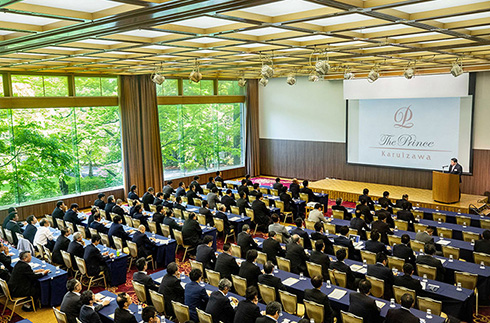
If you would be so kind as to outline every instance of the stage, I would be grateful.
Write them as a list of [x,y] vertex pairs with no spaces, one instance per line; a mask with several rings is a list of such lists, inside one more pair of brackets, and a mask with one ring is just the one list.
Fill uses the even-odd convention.
[[331,179],[325,179],[309,183],[309,187],[314,191],[328,193],[330,199],[335,199],[340,197],[344,200],[354,202],[358,201],[359,195],[362,195],[363,188],[368,188],[370,196],[375,200],[382,196],[384,191],[390,192],[390,199],[395,203],[397,199],[401,199],[403,194],[408,194],[408,200],[415,206],[430,208],[434,209],[438,206],[440,210],[454,211],[455,212],[469,213],[469,203],[478,206],[482,205],[478,201],[483,200],[487,200],[487,196],[482,196],[465,194],[461,194],[461,198],[458,203],[446,204],[435,202],[432,198],[432,190],[380,184]]

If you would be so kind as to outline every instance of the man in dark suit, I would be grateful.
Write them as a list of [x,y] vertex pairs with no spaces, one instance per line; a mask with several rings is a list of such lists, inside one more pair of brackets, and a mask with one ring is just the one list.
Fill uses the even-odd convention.
[[361,218],[362,214],[360,210],[356,210],[355,213],[355,217],[351,219],[350,224],[350,228],[358,230],[358,234],[362,240],[366,240],[367,236],[366,232],[370,230],[370,229],[367,225],[364,219]]
[[388,234],[393,234],[393,233],[390,228],[386,221],[386,217],[384,213],[382,213],[378,215],[378,220],[374,221],[371,225],[371,229],[372,231],[377,230],[381,236],[380,241],[385,244],[388,244]]
[[183,205],[182,204],[182,197],[180,196],[176,196],[175,201],[173,204],[172,210],[173,208],[182,210],[180,211],[185,211],[186,209],[187,208]]
[[359,282],[359,292],[353,292],[349,294],[349,307],[348,312],[363,318],[363,323],[377,323],[382,322],[380,315],[380,310],[375,303],[375,299],[368,296],[370,294],[371,284],[368,280],[364,279]]
[[269,303],[266,307],[265,316],[260,317],[256,319],[255,323],[277,323],[282,310],[282,307],[280,303],[276,301],[274,301]]
[[330,267],[330,269],[335,270],[346,273],[347,287],[348,288],[352,290],[354,290],[357,285],[358,281],[358,279],[356,283],[356,279],[351,269],[344,261],[346,257],[347,253],[345,249],[339,249],[336,253],[337,261],[333,262],[331,262]]
[[53,263],[58,264],[64,264],[63,258],[61,254],[61,250],[66,251],[68,250],[68,247],[70,243],[70,239],[68,238],[71,234],[71,230],[68,228],[60,230],[61,234],[59,236],[56,240],[53,250],[52,255],[52,259]]
[[236,203],[233,197],[233,194],[231,190],[229,188],[226,192],[226,193],[221,199],[221,203],[225,205],[226,209],[226,211],[231,212],[231,206],[236,206]]
[[323,251],[324,253],[333,255],[334,253],[333,248],[333,244],[328,237],[324,233],[324,227],[322,223],[318,222],[314,224],[314,226],[315,232],[311,232],[311,240],[319,240],[323,241],[324,249]]
[[190,317],[194,322],[198,322],[198,318],[196,308],[203,310],[205,309],[209,299],[208,295],[205,288],[200,286],[200,284],[202,277],[202,273],[200,269],[194,268],[196,269],[192,269],[189,275],[191,282],[185,285],[184,296],[184,303],[189,307],[189,311]]
[[239,209],[240,216],[241,215],[246,215],[246,213],[245,209],[248,208],[249,208],[249,204],[246,199],[246,193],[244,192],[240,192],[242,193],[239,193],[240,198],[237,200],[236,204]]
[[475,240],[474,251],[477,252],[484,253],[488,255],[490,255],[490,230],[485,230],[481,235],[481,239],[476,241]]
[[96,232],[107,234],[109,230],[101,221],[101,217],[100,214],[96,213],[98,214],[94,214],[94,220],[90,225],[89,227],[94,229],[98,231]]
[[23,235],[23,236],[33,244],[34,242],[34,238],[37,231],[37,229],[35,225],[38,222],[35,216],[33,215],[29,215],[26,220],[27,224],[24,230]]
[[203,199],[201,207],[199,207],[199,214],[201,214],[205,216],[206,220],[206,224],[210,226],[214,226],[214,224],[213,215],[211,211],[207,206],[208,206],[208,201]]
[[66,206],[63,201],[58,201],[55,208],[52,213],[54,227],[57,228],[57,220],[55,219],[59,219],[63,220],[66,210]]
[[147,191],[148,192],[145,192],[141,200],[142,200],[143,206],[145,211],[150,211],[150,209],[149,205],[154,203],[155,198],[154,193],[154,189],[153,187],[149,187]]
[[[66,284],[67,292],[64,296],[59,310],[66,314],[68,323],[76,323],[76,318],[79,317],[82,304],[80,300],[82,287],[81,283],[75,279],[69,279]],[[95,304],[95,311],[99,311],[101,308],[110,304],[110,300],[105,300],[100,304]]]
[[166,194],[163,195],[163,200],[162,204],[165,208],[166,207],[170,209],[173,209],[174,205],[174,204],[170,199],[170,195]]
[[214,178],[215,182],[221,182],[221,185],[224,186],[224,179],[222,177],[222,173],[221,171],[217,171],[216,173],[216,177]]
[[114,315],[114,323],[138,323],[138,322],[135,317],[129,309],[129,307],[132,303],[132,298],[126,293],[122,292],[117,295],[116,302],[118,306],[115,310]]
[[9,248],[5,245],[2,243],[0,243],[0,265],[4,265],[4,269],[0,269],[0,279],[2,279],[8,282],[10,279],[10,273],[11,273],[13,269],[11,265],[12,259],[9,253]]
[[163,201],[164,193],[160,192],[158,192],[155,197],[152,203],[152,204],[156,206],[161,205],[162,205]]
[[303,273],[307,275],[306,261],[309,261],[309,256],[305,252],[303,248],[300,244],[300,239],[299,235],[295,234],[291,237],[291,242],[287,245],[286,250],[286,259],[290,259],[291,272],[297,274]]
[[113,220],[113,222],[110,228],[109,229],[108,234],[111,245],[111,246],[115,247],[114,242],[112,237],[115,236],[121,238],[124,242],[131,239],[130,235],[125,231],[123,226],[121,222],[122,222],[122,220],[120,216],[115,216]]
[[185,183],[183,182],[179,182],[178,187],[176,190],[176,195],[174,196],[178,197],[181,197],[186,195],[185,187]]
[[310,261],[314,263],[322,266],[322,276],[325,281],[329,279],[329,274],[328,270],[330,267],[330,259],[328,255],[323,252],[325,248],[324,244],[322,240],[317,240],[315,243],[315,250],[312,251],[310,257]]
[[391,248],[386,246],[386,245],[379,241],[380,235],[378,231],[376,230],[372,230],[370,240],[366,241],[365,246],[365,250],[369,251],[373,253],[383,252],[387,255],[391,255]]
[[246,196],[250,195],[249,189],[247,185],[247,182],[244,178],[241,182],[241,185],[237,188],[239,195],[242,192],[246,194]]
[[213,242],[213,238],[209,235],[205,235],[203,238],[203,243],[201,244],[197,247],[196,256],[196,261],[200,262],[203,264],[204,268],[214,270],[216,263],[216,257],[214,249],[212,248]]
[[[166,215],[164,219],[163,220],[163,224],[168,225],[170,229],[170,233],[172,238],[176,238],[174,236],[173,230],[182,231],[182,226],[178,224],[172,216],[173,216],[173,214],[172,210],[170,210],[166,212]],[[157,206],[157,210],[158,212],[158,208]]]
[[397,200],[395,206],[398,208],[402,208],[403,204],[403,203],[407,202],[408,204],[408,209],[411,210],[412,210],[412,205],[408,200],[408,194],[403,194],[401,199]]
[[257,249],[258,246],[250,234],[250,227],[247,223],[242,226],[242,232],[239,233],[237,237],[237,245],[241,247],[241,254],[242,258],[245,258],[247,251],[251,249]]
[[[234,323],[234,318],[235,312],[228,299],[227,295],[231,288],[232,284],[230,280],[225,278],[220,280],[217,291],[213,291],[210,296],[206,307],[205,312],[210,313],[213,319],[213,323],[217,323],[221,322],[226,323]],[[237,303],[234,304],[237,305]]]
[[216,187],[217,187],[215,183],[215,180],[213,176],[210,176],[208,179],[208,183],[206,184],[206,188],[210,190],[211,190]]
[[80,225],[82,224],[82,220],[78,218],[78,212],[79,206],[77,203],[73,203],[72,205],[71,203],[70,209],[65,213],[64,217],[64,221],[73,223],[75,230],[76,232],[77,230],[77,229],[76,225]]
[[364,199],[365,200],[367,205],[371,211],[374,211],[374,203],[371,198],[368,194],[369,194],[369,189],[365,188],[364,190],[363,188],[363,194],[359,196],[359,198],[358,200],[360,201]]
[[347,236],[349,232],[349,228],[346,226],[342,226],[339,231],[340,235],[334,238],[334,244],[342,246],[348,248],[349,258],[350,259],[356,260],[360,260],[360,254],[355,248],[352,241]]
[[289,186],[289,190],[291,193],[293,198],[298,199],[299,199],[299,197],[300,187],[297,179],[295,178],[294,178]]
[[[114,211],[113,210],[116,204],[116,200],[114,196],[115,195],[110,195],[107,200],[108,201],[104,209],[105,213],[106,213],[106,217],[108,220],[112,220],[110,213]],[[139,203],[139,199],[137,199],[136,198],[135,203]]]
[[392,217],[391,218],[391,214],[388,209],[388,204],[384,202],[381,205],[381,209],[375,211],[375,215],[379,218],[380,214],[382,214],[384,215],[386,219],[386,223],[388,224],[390,228],[394,228],[394,221]]
[[277,264],[276,257],[277,256],[283,257],[285,256],[285,252],[280,243],[279,238],[276,234],[275,231],[269,231],[268,236],[268,238],[263,241],[262,250],[263,252],[267,254],[267,259],[271,261],[273,264]]
[[283,186],[284,185],[280,182],[280,178],[278,176],[275,180],[275,183],[273,185],[273,189],[278,190],[278,192],[280,192]]
[[444,281],[445,269],[442,264],[442,262],[433,256],[436,252],[436,248],[434,244],[430,243],[426,243],[424,246],[424,253],[426,254],[419,254],[416,259],[416,264],[421,264],[426,265],[437,268],[436,280],[440,281]]
[[247,283],[247,287],[250,286],[257,286],[258,278],[262,273],[259,267],[256,265],[254,263],[258,255],[257,250],[253,249],[247,251],[246,257],[245,261],[241,263],[239,272],[239,276],[246,279]]
[[420,281],[416,279],[412,278],[412,276],[414,272],[414,267],[409,263],[405,263],[403,267],[404,276],[395,276],[394,279],[394,286],[400,286],[413,290],[419,295],[422,290],[422,287]]
[[228,235],[230,231],[233,227],[230,222],[227,215],[225,214],[226,210],[226,206],[222,205],[219,208],[218,206],[218,210],[214,216],[216,218],[223,220],[224,229],[224,233]]
[[392,215],[393,213],[393,209],[392,209],[394,206],[389,197],[389,193],[388,191],[384,191],[383,193],[383,197],[379,198],[378,201],[379,205],[386,203],[388,206],[388,210]]
[[295,204],[292,198],[287,192],[287,188],[286,186],[282,186],[279,191],[279,195],[280,201],[282,201],[284,205],[284,212],[291,212],[293,213],[293,217],[296,218],[298,217],[298,209]]
[[412,212],[408,209],[409,207],[408,202],[404,202],[402,205],[402,210],[399,210],[397,214],[397,219],[402,220],[408,222],[408,230],[410,231],[414,231],[414,224],[416,221],[414,216]]
[[158,289],[153,280],[148,274],[147,271],[147,263],[145,258],[141,257],[141,258],[137,259],[135,263],[136,263],[136,268],[139,270],[133,274],[133,281],[135,281],[145,286],[146,295],[147,303],[151,305],[152,304],[149,290],[157,291]]
[[410,243],[410,236],[407,234],[403,234],[401,237],[401,244],[396,244],[398,245],[393,246],[393,256],[400,258],[405,260],[406,263],[410,263],[415,266],[415,255],[413,251],[409,245]]
[[102,254],[97,247],[100,243],[101,239],[97,233],[96,235],[92,235],[91,240],[92,243],[85,248],[83,257],[85,261],[87,269],[87,274],[90,276],[94,276],[98,277],[100,272],[103,271],[108,284],[112,285],[111,281],[110,272],[106,262],[106,260],[110,258],[108,250]]
[[160,224],[164,224],[163,223],[165,217],[165,214],[163,214],[163,205],[158,205],[156,208],[156,212],[153,214],[152,219],[154,223],[155,221],[157,228],[157,233],[158,235],[162,235]]
[[101,323],[101,319],[95,309],[94,302],[95,304],[95,297],[94,293],[90,290],[85,290],[87,291],[82,292],[80,297],[80,301],[82,305],[80,312],[79,318],[82,323]]
[[371,224],[369,223],[373,222],[373,215],[371,212],[371,210],[367,204],[367,200],[364,198],[363,197],[360,201],[360,205],[359,203],[356,207],[356,211],[359,210],[364,217],[365,222],[368,224]]
[[312,190],[308,187],[309,183],[309,181],[308,180],[304,180],[303,183],[303,188],[300,189],[300,193],[303,193],[308,195],[308,201],[306,202],[317,202],[316,196],[314,194]]
[[250,196],[254,196],[256,197],[260,192],[259,188],[260,184],[258,183],[254,183],[253,185],[253,189],[249,193]]
[[410,312],[410,308],[414,303],[414,299],[412,295],[408,293],[401,296],[401,308],[397,309],[389,309],[387,313],[385,323],[397,323],[401,322],[406,323],[418,323],[420,319]]
[[462,167],[458,162],[457,158],[451,158],[451,160],[449,168],[448,173],[458,175],[460,176],[460,183],[461,181],[461,176],[463,172],[463,168]]
[[197,199],[202,199],[197,195],[196,190],[196,186],[192,184],[189,186],[189,190],[187,191],[185,196],[187,197],[188,201],[188,205],[195,205],[194,201],[195,197]]
[[84,250],[85,244],[83,240],[82,234],[79,232],[77,232],[73,234],[73,239],[70,243],[67,250],[70,254],[72,259],[72,264],[74,268],[75,269],[79,269],[75,260],[75,256],[81,258],[83,258],[84,254]]
[[254,183],[253,183],[251,179],[251,175],[250,174],[246,174],[245,177],[245,182],[247,186],[253,186]]
[[344,214],[344,220],[350,220],[352,219],[352,215],[348,211],[342,204],[343,201],[342,198],[337,198],[336,200],[336,204],[332,206],[332,210],[342,211]]
[[131,185],[130,190],[130,192],[128,194],[128,199],[140,201],[139,197],[137,193],[137,186],[135,185]]
[[189,215],[182,228],[182,232],[183,240],[184,244],[191,245],[194,249],[203,242],[201,238],[202,234],[202,230],[196,218],[195,213],[191,212]]
[[235,317],[233,323],[252,322],[252,323],[256,322],[256,319],[262,316],[260,312],[260,308],[258,306],[258,292],[256,287],[251,286],[246,289],[245,299],[239,302],[238,306],[236,308]]
[[94,206],[98,207],[100,209],[104,210],[106,204],[104,200],[105,198],[105,194],[103,193],[99,193],[98,196],[98,200],[97,198],[94,202]]
[[199,183],[199,176],[195,175],[193,179],[194,179],[191,183],[190,185],[194,185],[195,186],[195,190],[197,194],[199,194],[203,195],[204,193],[202,188]]
[[320,290],[322,285],[323,280],[321,276],[315,276],[311,278],[311,283],[314,288],[312,289],[306,289],[304,293],[304,300],[312,301],[318,304],[323,305],[324,309],[324,314],[323,323],[330,323],[334,322],[335,315],[333,309],[331,308],[329,300],[327,295],[326,295]]
[[167,181],[167,185],[165,185],[162,191],[165,194],[171,195],[176,192],[175,191],[172,186],[173,182],[174,181],[171,180]]
[[175,315],[173,309],[171,301],[175,301],[184,304],[184,290],[181,284],[181,280],[177,277],[179,276],[178,267],[175,262],[170,262],[167,267],[167,272],[163,278],[158,291],[160,294],[165,295],[164,299],[165,311],[168,316],[171,317]]
[[223,252],[217,256],[216,264],[214,270],[220,273],[220,277],[223,278],[231,279],[231,275],[238,275],[240,268],[237,263],[235,258],[231,254],[231,246],[228,242],[223,245]]
[[269,208],[267,208],[267,207],[263,201],[263,197],[262,193],[259,193],[256,198],[256,200],[252,202],[252,208],[254,212],[255,220],[255,221],[259,227],[263,228],[263,232],[266,233],[268,227],[271,222],[271,212]]
[[368,265],[367,271],[367,275],[375,277],[384,281],[384,295],[385,299],[389,299],[392,295],[392,288],[394,281],[394,277],[393,273],[389,267],[387,267],[387,258],[386,254],[382,252],[378,252],[376,255],[376,264],[372,264]]
[[153,254],[155,250],[155,243],[152,241],[150,239],[146,234],[146,229],[144,225],[140,225],[137,231],[133,234],[132,241],[136,243],[138,251],[138,255],[145,258]]
[[312,248],[311,241],[309,236],[307,232],[302,229],[303,227],[303,219],[299,217],[295,219],[295,222],[296,228],[290,231],[290,234],[293,235],[295,234],[302,238],[303,238],[303,243],[304,249],[308,249],[311,250]]
[[263,265],[263,268],[264,274],[259,275],[258,279],[258,283],[259,283],[275,288],[276,292],[276,299],[279,299],[279,290],[284,290],[285,292],[286,288],[279,277],[275,277],[272,273],[274,268],[274,265],[271,261],[267,261],[267,263]]
[[17,213],[13,213],[5,219],[9,219],[5,227],[3,228],[10,230],[12,234],[14,245],[17,245],[18,239],[16,233],[22,234],[22,230],[18,222],[19,218]]
[[114,205],[112,209],[112,213],[114,213],[120,216],[123,220],[123,224],[126,224],[124,219],[124,215],[128,215],[128,214],[122,207],[124,203],[122,199],[117,199],[116,204],[117,205]]

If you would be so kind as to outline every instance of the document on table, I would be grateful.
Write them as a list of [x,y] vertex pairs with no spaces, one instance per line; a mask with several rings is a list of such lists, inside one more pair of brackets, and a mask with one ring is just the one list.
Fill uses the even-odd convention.
[[435,243],[446,246],[450,244],[452,242],[448,240],[440,240]]
[[33,262],[29,263],[29,265],[30,265],[32,269],[36,268],[40,266],[40,264],[36,263],[31,263]]
[[426,288],[427,282],[422,281],[420,282],[423,290],[427,289]]
[[235,216],[231,218],[229,218],[229,221],[236,221],[240,220],[240,218],[236,216]]
[[381,309],[382,308],[387,304],[381,301],[375,300],[375,302],[377,306],[377,307]]
[[13,258],[11,261],[11,263],[15,263],[15,262],[19,261],[19,258]]
[[182,288],[184,288],[185,290],[186,283],[184,282],[179,283],[181,284]]
[[160,284],[162,283],[163,276],[154,280]]
[[362,267],[364,266],[354,264],[350,266],[351,270],[355,272],[361,273],[362,274],[366,274],[367,272],[367,268]]
[[298,282],[300,280],[293,277],[290,277],[286,279],[283,282],[283,284],[287,286],[291,286]]
[[442,258],[435,258],[438,259],[443,265],[446,261],[446,259]]
[[334,291],[333,291],[328,295],[329,299],[334,299],[339,300],[344,296],[345,296],[347,292],[344,290],[339,289],[335,288]]

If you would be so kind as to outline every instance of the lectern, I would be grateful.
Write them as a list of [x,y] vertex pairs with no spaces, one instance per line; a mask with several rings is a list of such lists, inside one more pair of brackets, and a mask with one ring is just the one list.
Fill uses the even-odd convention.
[[435,171],[433,171],[433,180],[432,184],[433,200],[437,202],[444,203],[457,203],[460,199],[460,192],[459,187],[460,183],[460,179],[459,175],[451,174]]

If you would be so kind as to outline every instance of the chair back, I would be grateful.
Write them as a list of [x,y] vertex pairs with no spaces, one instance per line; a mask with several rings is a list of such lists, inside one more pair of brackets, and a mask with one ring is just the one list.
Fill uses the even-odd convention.
[[4,228],[4,231],[8,242],[13,245],[14,243],[13,235],[12,234],[11,230]]
[[223,205],[225,204],[220,203],[216,203],[216,209],[219,210],[226,205]]
[[161,314],[166,314],[165,311],[165,305],[164,296],[156,291],[149,289],[149,293],[150,295],[151,301],[157,312]]
[[128,215],[124,215],[124,218],[127,226],[133,227],[133,219]]
[[370,293],[375,297],[382,298],[384,294],[384,281],[375,277],[367,275],[366,274],[366,279],[371,282],[372,287]]
[[482,229],[486,229],[486,230],[490,229],[490,220],[485,219],[481,219],[480,222],[480,226]]
[[454,276],[454,277],[456,284],[460,283],[462,287],[468,289],[473,290],[477,287],[478,279],[478,275],[476,274],[469,273],[465,272],[461,272],[455,271]]
[[415,240],[411,240],[410,242],[410,246],[413,251],[418,252],[421,250],[424,250],[424,246],[425,244],[423,242]]
[[12,301],[12,300],[9,289],[8,284],[5,280],[1,279],[0,280],[0,285],[3,292],[3,293],[7,299],[8,300]]
[[124,247],[122,238],[115,236],[113,236],[113,238],[114,244],[116,249],[122,250]]
[[436,212],[434,212],[433,215],[433,220],[438,222],[445,223],[446,221],[446,215],[442,213]]
[[93,228],[90,228],[89,226],[89,231],[91,235],[92,236],[96,234],[98,234],[97,230]]
[[463,237],[463,240],[467,242],[477,241],[479,238],[479,234],[472,232],[463,231],[462,233]]
[[278,269],[285,271],[290,272],[291,268],[290,260],[282,257],[276,256],[277,263],[278,267]]
[[450,255],[452,255],[452,258],[457,260],[460,256],[460,249],[455,247],[448,246],[444,246],[443,244],[442,248],[443,256],[446,258],[450,258]]
[[176,217],[179,218],[183,219],[183,215],[182,210],[178,208],[174,208],[173,211]]
[[206,225],[206,219],[205,215],[201,214],[197,214],[197,219],[199,224],[204,225]]
[[231,210],[231,213],[236,215],[240,215],[239,207],[235,206],[230,206]]
[[249,195],[248,198],[250,203],[251,203],[256,200],[256,196],[254,195]]
[[117,213],[110,212],[109,214],[111,219],[115,219],[113,218],[118,215]]
[[206,195],[210,193],[210,190],[206,188],[203,189],[203,194]]
[[45,250],[44,251],[45,257],[48,262],[48,263],[53,264],[52,258],[52,254],[48,247],[44,245],[44,246],[41,247]]
[[444,238],[452,239],[453,233],[452,229],[449,228],[439,227],[438,226],[437,231],[439,236],[441,236],[441,233]]
[[201,199],[197,198],[193,198],[194,205],[198,207],[201,207],[202,206],[202,202]]
[[149,207],[151,212],[154,213],[156,212],[156,205],[150,204]]
[[235,244],[231,244],[231,254],[232,256],[237,258],[241,258],[241,247]]
[[80,232],[81,234],[83,239],[87,239],[86,232],[86,228],[82,225],[78,225],[77,223],[76,227],[79,233]]
[[204,311],[198,308],[196,308],[198,318],[199,322],[200,323],[213,323],[213,319],[211,314],[207,313]]
[[217,187],[222,188],[223,187],[223,183],[220,181],[216,181],[215,183]]
[[149,231],[155,234],[157,233],[157,223],[153,221],[147,221],[149,229],[151,230]]
[[304,300],[305,312],[309,319],[314,319],[314,322],[324,322],[324,306],[320,304],[308,300]]
[[399,286],[395,286],[394,284],[393,289],[393,291],[394,297],[397,303],[400,304],[401,304],[401,298],[404,294],[408,293],[409,294],[413,297],[414,301],[416,298],[416,294],[415,290],[412,290],[405,287]]
[[392,247],[396,244],[401,244],[401,237],[394,235],[388,235],[388,241],[390,246]]
[[428,279],[435,280],[437,276],[437,268],[435,267],[430,266],[422,264],[416,264],[417,268],[417,275],[421,277],[423,277],[424,273],[426,275]]
[[181,198],[182,202],[188,204],[188,197],[186,196],[181,196]]
[[458,215],[457,217],[456,215],[456,223],[459,225],[466,226],[470,226],[471,220],[471,218],[470,217]]
[[269,192],[267,188],[265,188],[259,187],[259,190],[262,194],[267,195],[269,194]]
[[307,261],[306,263],[307,267],[307,272],[308,270],[309,277],[319,276],[323,276],[322,271],[322,266],[318,264],[311,262]]
[[336,270],[329,269],[329,275],[331,283],[337,286],[341,287],[346,288],[347,282],[347,276],[345,272],[343,272]]
[[147,302],[146,297],[146,290],[144,285],[133,280],[132,279],[132,284],[139,302],[141,303],[145,303]]
[[75,227],[75,225],[71,222],[66,221],[65,223],[66,227],[68,227],[71,231],[72,232],[76,232]]
[[348,236],[349,235],[358,235],[358,231],[357,229],[349,228]]
[[188,211],[183,210],[182,212],[183,216],[182,219],[187,220],[189,216],[190,212]]
[[280,243],[284,243],[284,241],[283,234],[279,232],[276,232],[276,240],[277,238]]
[[65,228],[65,223],[63,219],[56,218],[56,220],[57,226],[60,230]]
[[331,223],[325,223],[324,221],[323,226],[324,224],[324,230],[325,234],[334,234],[336,233],[336,229],[335,224]]
[[307,204],[309,201],[309,195],[306,193],[299,193],[300,200],[302,200],[306,201]]
[[490,266],[490,255],[482,253],[477,252],[473,252],[474,260],[475,263],[480,264],[483,262],[485,266]]
[[414,223],[414,230],[417,234],[417,232],[421,232],[425,231],[425,229],[429,226],[422,224],[418,223]]
[[403,267],[405,263],[405,259],[400,258],[393,256],[388,256],[388,267],[391,269],[396,268],[399,272],[403,272]]
[[204,267],[202,263],[198,261],[194,260],[189,260],[190,262],[191,270],[194,269],[198,269],[202,272],[200,273],[204,273]]
[[343,311],[341,311],[342,322],[345,323],[363,323],[363,318],[355,315],[351,313]]
[[139,228],[139,227],[141,224],[141,220],[137,219],[134,219],[133,217],[132,222],[133,228],[137,228],[135,229]]
[[101,238],[102,243],[103,243],[106,247],[111,248],[110,241],[108,235],[109,234],[107,234],[100,232],[99,234]]
[[376,254],[372,252],[364,250],[360,250],[362,260],[365,261],[366,261],[367,264],[376,264]]
[[407,231],[408,229],[408,222],[403,220],[399,220],[397,218],[394,222],[395,226],[400,230]]
[[131,241],[127,241],[127,245],[130,252],[130,256],[137,259],[138,257],[138,250],[137,245],[136,243]]
[[258,282],[258,286],[261,297],[263,300],[265,304],[269,304],[271,302],[276,300],[276,291],[274,287],[272,287],[259,283]]
[[15,234],[17,238],[18,242],[19,241],[22,239],[24,239],[24,237],[21,233],[15,232]]
[[263,200],[262,200],[268,208],[269,207],[271,206],[270,200],[267,198],[263,198]]
[[245,208],[247,218],[248,217],[250,217],[252,222],[254,221],[254,217],[255,218],[253,209],[247,208]]
[[48,222],[49,222],[51,227],[54,228],[54,223],[52,215],[46,214],[45,217]]
[[185,322],[190,320],[189,306],[188,308],[188,306],[172,300],[172,306],[176,317],[179,323],[180,322]]
[[36,249],[37,249],[42,260],[45,260],[46,258],[46,256],[44,250],[44,246],[40,245],[41,244],[36,244]]
[[160,226],[162,233],[163,236],[167,237],[171,237],[170,230],[170,229],[169,225],[168,225],[161,223]]
[[278,209],[279,207],[280,213],[284,213],[284,202],[279,200],[275,200],[275,205]]
[[332,209],[332,214],[333,218],[337,219],[341,219],[344,220],[344,212],[340,210],[336,210]]
[[418,307],[420,311],[426,312],[428,310],[426,309],[431,309],[431,313],[434,315],[439,316],[441,315],[442,307],[442,302],[440,301],[434,300],[430,298],[418,296],[417,299]]
[[257,263],[260,264],[264,265],[267,261],[267,254],[263,252],[259,251],[258,252],[258,256],[256,260]]
[[306,229],[313,230],[314,230],[314,227],[315,223],[316,222],[307,220],[306,219],[305,224]]
[[334,253],[335,254],[336,254],[338,250],[344,249],[346,252],[346,259],[350,258],[349,257],[349,249],[346,247],[338,245],[333,245]]
[[279,290],[279,295],[281,303],[282,303],[283,309],[287,313],[295,315],[297,312],[297,296],[288,292],[281,290]]
[[52,307],[52,308],[54,312],[55,317],[58,323],[67,323],[67,317],[65,313],[61,311],[54,307]]
[[107,215],[105,211],[106,210],[99,209],[99,212],[101,216],[101,218],[106,219],[107,219]]
[[247,287],[247,283],[246,279],[241,277],[237,275],[233,275],[232,273],[232,280],[234,288],[237,294],[241,296],[245,296]]
[[393,214],[395,215],[399,212],[397,211],[401,211],[403,209],[396,207],[391,208],[393,209]]
[[86,264],[84,259],[76,256],[74,256],[77,264],[77,266],[79,270],[82,275],[87,275],[87,269]]
[[219,286],[220,277],[220,273],[209,269],[205,269],[206,273],[206,276],[210,285],[217,287]]
[[69,269],[71,269],[73,268],[71,254],[66,251],[62,250],[60,250],[65,266]]

